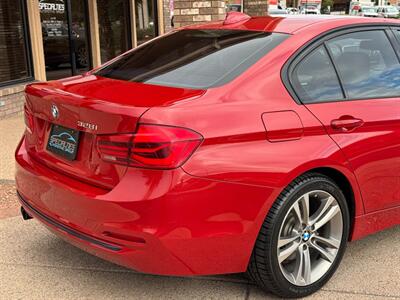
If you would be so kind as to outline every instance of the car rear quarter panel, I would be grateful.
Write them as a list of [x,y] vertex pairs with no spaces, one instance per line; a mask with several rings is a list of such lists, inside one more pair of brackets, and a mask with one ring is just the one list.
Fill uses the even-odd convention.
[[[282,82],[280,74],[284,63],[298,48],[314,35],[306,37],[302,35],[301,38],[291,37],[241,76],[230,83],[221,87],[208,90],[200,99],[162,108],[152,108],[142,116],[141,122],[154,122],[191,128],[205,136],[201,146],[183,166],[184,171],[193,176],[240,184],[266,187],[268,196],[256,220],[257,226],[261,226],[266,214],[273,202],[287,185],[298,176],[312,169],[323,167],[329,167],[337,170],[346,176],[353,188],[355,199],[355,215],[361,215],[364,211],[357,183],[349,165],[339,148],[327,134],[321,123],[303,106],[296,103],[290,96]],[[264,113],[272,114],[284,111],[293,111],[299,116],[303,127],[303,134],[301,138],[278,141],[268,141],[262,118]],[[249,201],[245,192],[242,196],[245,201]]]

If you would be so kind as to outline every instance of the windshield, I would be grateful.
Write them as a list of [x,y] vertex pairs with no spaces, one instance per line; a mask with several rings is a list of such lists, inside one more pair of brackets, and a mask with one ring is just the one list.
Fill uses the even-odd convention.
[[224,84],[234,79],[287,38],[287,34],[237,30],[180,30],[143,45],[132,51],[127,53],[109,65],[99,70],[95,74],[104,77],[158,85],[199,89],[206,89]]
[[394,7],[391,6],[387,8],[387,11],[393,13],[398,13],[398,10]]

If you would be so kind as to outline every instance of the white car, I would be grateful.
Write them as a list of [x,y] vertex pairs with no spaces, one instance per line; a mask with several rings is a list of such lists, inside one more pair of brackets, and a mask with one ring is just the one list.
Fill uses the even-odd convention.
[[272,15],[276,17],[282,16],[286,16],[288,15],[288,11],[283,9],[268,9],[268,15]]
[[371,6],[363,6],[362,8],[361,6],[357,13],[358,16],[369,17],[378,17],[379,15],[376,8]]
[[377,8],[377,12],[380,17],[389,18],[397,18],[399,15],[399,10],[394,6],[381,6]]
[[299,13],[304,14],[318,14],[318,15],[320,14],[320,10],[315,6],[305,6],[301,8],[301,12]]

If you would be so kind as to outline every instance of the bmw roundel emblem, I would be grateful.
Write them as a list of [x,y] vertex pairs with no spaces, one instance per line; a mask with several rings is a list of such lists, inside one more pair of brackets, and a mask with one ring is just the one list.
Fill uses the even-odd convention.
[[51,107],[51,113],[54,119],[58,119],[59,115],[59,111],[57,106],[54,103]]
[[309,232],[304,232],[302,236],[302,237],[304,241],[308,241],[309,240],[311,236]]

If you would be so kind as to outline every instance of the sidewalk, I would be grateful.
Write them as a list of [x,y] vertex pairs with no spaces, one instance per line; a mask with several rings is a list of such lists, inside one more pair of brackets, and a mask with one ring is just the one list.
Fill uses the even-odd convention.
[[0,180],[14,180],[14,172],[15,168],[14,163],[14,153],[17,146],[21,138],[24,131],[25,127],[23,116],[14,116],[6,119],[0,120]]
[[14,116],[6,119],[0,120],[0,220],[7,217],[10,217],[19,215],[19,205],[15,194],[14,179],[15,166],[14,161],[14,152],[23,134],[25,127],[23,116],[19,115],[20,116]]
[[[19,206],[17,202],[13,180],[14,168],[14,151],[24,129],[22,116],[0,121],[1,142],[0,153],[0,242],[0,299],[127,299],[240,299],[244,300],[255,299],[275,299],[270,295],[266,294],[251,283],[242,275],[217,276],[184,278],[141,274],[115,265],[88,254],[66,243],[49,232],[35,220],[24,221],[18,215]],[[309,298],[312,299],[400,299],[400,226],[359,241],[350,243],[343,262],[336,275],[321,291]]]

